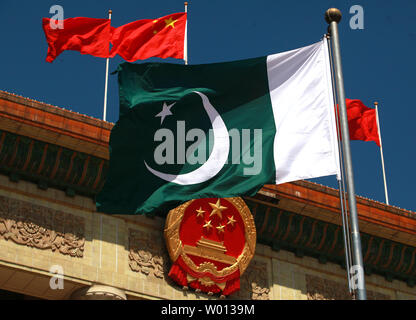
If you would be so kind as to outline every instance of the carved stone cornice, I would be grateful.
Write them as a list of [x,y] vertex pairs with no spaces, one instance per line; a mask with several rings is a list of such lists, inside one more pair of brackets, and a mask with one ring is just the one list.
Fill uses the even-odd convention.
[[51,186],[63,190],[71,189],[81,195],[92,196],[96,194],[103,186],[108,166],[107,160],[52,144],[0,130],[0,172],[8,174],[16,180],[20,178],[38,183],[42,183],[45,187]]
[[158,237],[155,235],[140,231],[139,230],[129,229],[129,235],[128,239],[129,245],[129,265],[132,271],[139,272],[145,275],[160,279],[164,279],[168,272],[168,268],[167,264],[169,260],[163,241],[163,237]]
[[51,143],[80,152],[84,152],[104,159],[109,159],[108,140],[109,142],[110,131],[114,124],[44,103],[23,97],[0,90],[0,128],[20,135],[29,137],[49,143]]
[[[306,274],[305,276],[306,280],[307,300],[351,300],[352,298],[347,289],[347,284],[335,281],[312,275]],[[367,291],[367,300],[388,300],[391,298],[384,294],[368,290]]]
[[270,300],[270,289],[268,284],[268,280],[267,263],[255,260],[252,260],[248,266],[245,272],[240,279],[240,290],[234,294],[229,297],[232,299],[259,300]]
[[62,254],[74,257],[83,257],[85,238],[85,222],[83,218],[72,215],[46,207],[23,201],[2,196],[0,196],[0,239],[10,240],[17,244],[47,250],[58,251]]

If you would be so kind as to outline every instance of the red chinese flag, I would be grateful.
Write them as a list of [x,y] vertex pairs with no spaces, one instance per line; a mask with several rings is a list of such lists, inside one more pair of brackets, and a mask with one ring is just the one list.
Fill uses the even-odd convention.
[[380,145],[376,115],[376,110],[368,107],[363,104],[360,100],[356,99],[346,99],[346,105],[347,111],[350,140],[374,141],[379,147]]
[[46,60],[47,62],[51,62],[60,54],[65,50],[73,50],[78,51],[82,54],[88,54],[98,57],[107,58],[109,54],[112,27],[110,19],[100,19],[80,17],[64,19],[63,22],[63,29],[52,29],[50,25],[50,18],[43,18],[43,28],[48,44],[48,52]]
[[146,59],[152,57],[166,58],[170,57],[179,59],[183,59],[184,55],[184,45],[187,13],[176,13],[152,20],[153,19],[140,20],[121,26],[115,29],[112,38],[112,49],[110,53],[110,57],[114,57],[117,53],[125,60],[131,62],[141,59]]

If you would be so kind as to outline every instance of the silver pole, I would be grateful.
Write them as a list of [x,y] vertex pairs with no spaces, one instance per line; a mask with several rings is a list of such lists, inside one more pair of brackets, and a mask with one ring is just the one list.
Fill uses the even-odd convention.
[[[349,235],[350,231],[348,220],[346,201],[344,178],[345,176],[344,171],[344,167],[342,159],[341,138],[338,108],[335,108],[336,123],[337,137],[337,143],[339,154],[340,176],[337,175],[337,179],[339,187],[340,206],[342,222],[345,254],[346,264],[347,278],[349,293],[352,294],[351,281],[350,276],[351,254],[351,244]],[[332,53],[331,49],[331,45],[328,45],[331,73],[331,79],[334,103],[334,105],[337,105],[336,100],[336,96],[334,80],[334,73]],[[329,44],[330,40],[330,36],[328,33],[326,36]]]
[[376,111],[376,115],[377,127],[379,136],[380,144],[380,152],[382,165],[384,184],[385,194],[386,204],[389,205],[389,201],[388,194],[386,178],[385,170],[384,159],[382,143],[381,132],[379,119],[378,108],[378,102],[374,102],[375,107]]
[[349,233],[348,224],[348,218],[346,215],[346,210],[344,210],[344,194],[345,192],[342,186],[342,184],[341,180],[337,180],[338,182],[339,187],[340,203],[341,213],[343,232],[344,241],[344,245],[346,264],[348,287],[348,288],[350,295],[352,292],[350,274],[349,270],[350,268],[350,251],[349,238],[348,240],[347,236]]
[[351,154],[350,148],[348,122],[346,107],[344,86],[341,59],[338,29],[338,24],[342,16],[340,10],[333,8],[326,10],[325,19],[329,26],[329,30],[331,34],[334,58],[335,79],[340,112],[341,132],[343,137],[342,142],[345,169],[347,186],[348,202],[350,211],[351,227],[352,249],[353,261],[354,265],[350,269],[352,285],[357,293],[358,300],[367,300],[364,275],[364,269],[360,236],[354,184]]
[[[187,25],[188,17],[186,20],[185,32],[184,47],[184,64],[187,65],[188,65],[188,53],[187,36]],[[189,2],[184,2],[185,9],[185,13],[187,13],[188,3]]]
[[[106,65],[105,82],[105,86],[104,99],[103,116],[103,120],[106,121],[106,117],[107,101],[108,80],[109,62],[109,58],[107,58],[106,61]],[[111,20],[112,12],[112,10],[109,10],[109,20]]]

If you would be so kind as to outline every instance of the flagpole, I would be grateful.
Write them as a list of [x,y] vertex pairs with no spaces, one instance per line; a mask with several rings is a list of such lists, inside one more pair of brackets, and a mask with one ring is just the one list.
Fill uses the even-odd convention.
[[[106,64],[105,81],[104,99],[103,116],[103,120],[106,121],[106,117],[107,101],[108,82],[109,62],[109,56],[106,60]],[[108,18],[111,22],[112,10],[109,10],[109,18]]]
[[350,271],[352,280],[354,278],[354,284],[357,291],[357,298],[360,300],[367,300],[364,275],[364,269],[361,242],[359,229],[357,209],[352,165],[352,161],[350,148],[348,123],[342,68],[338,29],[338,25],[342,16],[340,10],[334,8],[326,10],[325,19],[329,25],[329,29],[332,39],[334,66],[336,86],[340,112],[341,131],[342,137],[346,137],[342,141],[343,152],[345,173],[347,185],[348,203],[350,211],[353,264]]
[[[188,65],[188,56],[187,39],[187,29],[188,17],[186,20],[185,32],[184,45],[184,64],[187,65]],[[189,2],[184,2],[185,9],[185,13],[187,13],[188,3]]]
[[[339,113],[338,108],[335,108],[336,125],[337,135],[337,144],[339,155],[340,175],[335,176],[338,182],[339,190],[340,206],[342,222],[344,242],[344,247],[346,264],[347,278],[349,293],[352,294],[351,281],[350,276],[351,256],[351,252],[350,229],[348,220],[347,210],[344,179],[344,167],[342,157],[341,140],[341,136],[339,118]],[[328,47],[329,59],[330,59],[331,77],[332,89],[333,93],[334,105],[337,105],[336,100],[336,96],[334,80],[334,72],[331,46],[329,43]],[[326,34],[327,41],[330,42],[330,34]]]
[[386,204],[389,205],[389,201],[388,194],[386,178],[385,170],[384,159],[382,143],[381,132],[379,119],[378,106],[378,102],[374,102],[375,107],[376,111],[376,115],[377,125],[380,143],[380,152],[382,165],[384,184],[385,194]]

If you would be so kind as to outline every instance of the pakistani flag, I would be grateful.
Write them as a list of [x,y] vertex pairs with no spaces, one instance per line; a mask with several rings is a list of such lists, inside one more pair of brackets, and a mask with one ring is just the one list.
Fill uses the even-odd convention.
[[231,62],[199,65],[183,65],[163,63],[121,64],[118,70],[120,105],[120,118],[112,130],[110,140],[110,165],[105,185],[97,197],[97,209],[102,212],[117,214],[138,214],[166,210],[188,200],[197,198],[226,197],[253,195],[265,184],[278,184],[291,181],[338,174],[339,168],[334,109],[327,41],[323,40],[307,47],[264,57]]

